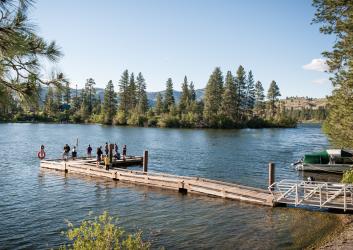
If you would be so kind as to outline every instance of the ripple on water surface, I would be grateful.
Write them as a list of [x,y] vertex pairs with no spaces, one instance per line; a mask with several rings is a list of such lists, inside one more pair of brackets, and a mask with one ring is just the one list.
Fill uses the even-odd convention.
[[338,223],[335,215],[325,213],[286,208],[269,208],[195,195],[182,195],[171,191],[119,183],[111,180],[103,180],[73,175],[66,175],[56,172],[39,170],[39,163],[36,157],[36,152],[41,144],[45,144],[48,157],[58,157],[65,143],[74,144],[79,137],[79,154],[83,154],[86,144],[103,145],[108,138],[113,142],[128,145],[128,153],[138,155],[146,148],[150,150],[150,163],[149,170],[184,175],[201,176],[265,188],[267,177],[267,165],[270,160],[276,162],[276,178],[303,178],[289,165],[307,152],[327,148],[328,142],[318,126],[301,126],[297,129],[191,130],[112,127],[93,125],[15,124],[0,124],[0,170],[0,248],[46,248],[59,246],[65,240],[59,233],[66,228],[64,218],[76,223],[86,217],[89,211],[100,213],[105,210],[120,217],[120,223],[128,230],[142,229],[146,238],[153,242],[154,247],[164,246],[168,248],[220,248],[231,249],[235,248],[262,249],[303,247],[311,243],[321,235],[323,235]]

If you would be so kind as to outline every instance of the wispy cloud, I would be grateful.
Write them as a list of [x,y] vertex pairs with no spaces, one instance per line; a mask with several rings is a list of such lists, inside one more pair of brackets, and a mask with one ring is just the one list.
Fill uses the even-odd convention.
[[319,79],[317,79],[312,81],[313,84],[322,85],[326,84],[330,82],[329,79],[323,78]]
[[319,58],[315,59],[311,59],[313,60],[308,64],[303,65],[302,68],[306,70],[311,70],[315,71],[324,72],[328,70],[329,69],[325,59]]

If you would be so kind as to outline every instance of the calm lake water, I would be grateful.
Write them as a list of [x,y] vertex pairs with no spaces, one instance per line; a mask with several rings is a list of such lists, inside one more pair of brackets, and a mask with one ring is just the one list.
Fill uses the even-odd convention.
[[59,232],[66,229],[65,218],[76,224],[92,210],[96,215],[106,210],[112,215],[118,215],[122,226],[130,232],[139,229],[143,230],[145,239],[151,240],[153,248],[163,246],[167,249],[239,249],[301,248],[312,243],[338,224],[336,215],[324,212],[289,208],[269,208],[233,201],[196,195],[183,195],[176,192],[121,183],[113,181],[40,170],[36,155],[41,144],[46,145],[47,158],[60,157],[64,143],[74,145],[79,137],[79,155],[83,155],[89,142],[93,146],[103,145],[106,141],[120,144],[127,144],[128,154],[141,155],[144,149],[150,150],[149,171],[159,171],[181,175],[198,176],[238,183],[262,188],[266,188],[268,175],[268,161],[276,162],[276,179],[300,179],[305,178],[289,165],[298,159],[306,152],[324,149],[329,145],[319,125],[302,125],[295,129],[198,130],[145,128],[113,127],[96,125],[18,124],[0,124],[0,249],[39,249],[57,247],[66,240]]

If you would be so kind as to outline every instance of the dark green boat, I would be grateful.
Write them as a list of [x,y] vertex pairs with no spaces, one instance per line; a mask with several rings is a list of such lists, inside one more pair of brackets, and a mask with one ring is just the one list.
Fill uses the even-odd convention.
[[345,149],[331,149],[322,151],[309,154],[305,154],[303,160],[298,162],[294,164],[297,170],[304,171],[321,172],[338,173],[342,173],[347,170],[353,169],[353,151]]

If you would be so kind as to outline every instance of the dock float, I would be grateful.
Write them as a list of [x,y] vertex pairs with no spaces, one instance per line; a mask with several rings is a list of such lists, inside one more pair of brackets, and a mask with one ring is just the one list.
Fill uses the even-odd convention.
[[63,171],[67,173],[73,173],[97,177],[109,178],[114,180],[142,185],[151,186],[167,189],[175,190],[182,193],[195,193],[228,199],[237,200],[260,205],[269,206],[274,206],[273,200],[273,196],[269,190],[260,189],[231,183],[203,178],[197,177],[180,176],[156,172],[147,172],[148,155],[145,150],[145,156],[140,159],[143,163],[143,171],[125,169],[121,168],[110,168],[107,170],[103,168],[97,167],[94,160],[70,160],[66,161],[62,160],[42,160],[40,163],[40,167],[44,169],[50,169],[59,171]]

